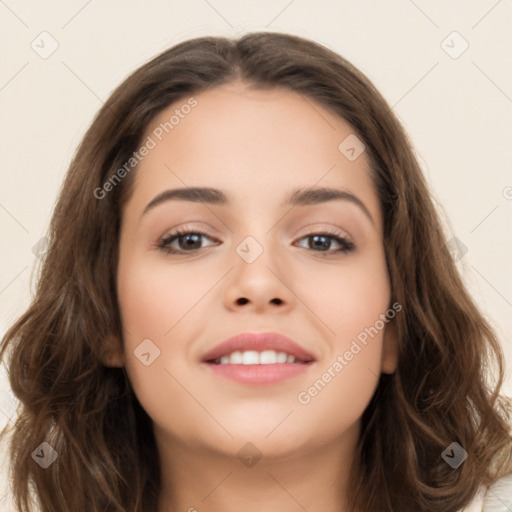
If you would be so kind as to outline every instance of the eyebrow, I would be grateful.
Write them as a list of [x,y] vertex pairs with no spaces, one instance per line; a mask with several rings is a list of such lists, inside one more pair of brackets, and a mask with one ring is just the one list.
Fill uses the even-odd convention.
[[[336,200],[342,200],[347,201],[359,207],[372,223],[375,224],[374,219],[363,201],[353,194],[345,190],[341,189],[325,187],[319,187],[315,188],[298,188],[293,190],[287,201],[283,202],[283,206],[287,204],[293,206],[306,206],[319,204]],[[206,203],[214,205],[228,205],[230,202],[226,194],[218,189],[207,187],[186,187],[166,190],[153,198],[146,206],[142,214],[143,215],[160,204],[173,200],[182,200],[186,201]]]

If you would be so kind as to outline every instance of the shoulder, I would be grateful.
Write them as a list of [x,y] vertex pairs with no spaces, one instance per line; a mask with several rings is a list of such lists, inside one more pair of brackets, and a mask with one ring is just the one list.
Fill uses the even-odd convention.
[[488,488],[481,488],[470,504],[458,512],[508,512],[512,511],[512,473],[509,473],[498,480]]

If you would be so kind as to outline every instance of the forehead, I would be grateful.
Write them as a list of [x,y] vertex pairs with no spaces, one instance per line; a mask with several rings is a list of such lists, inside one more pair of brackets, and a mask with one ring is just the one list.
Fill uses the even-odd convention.
[[[258,89],[251,85],[238,81],[209,89],[194,95],[197,105],[179,119],[175,115],[173,122],[177,124],[171,128],[167,125],[167,132],[161,135],[166,139],[173,139],[176,144],[185,143],[193,138],[200,139],[204,142],[209,141],[208,146],[211,150],[220,142],[219,150],[226,150],[226,143],[232,143],[230,154],[235,154],[237,150],[236,142],[243,142],[245,155],[249,149],[260,155],[264,151],[285,143],[291,156],[300,152],[302,157],[315,153],[313,149],[332,152],[333,146],[336,151],[340,135],[353,133],[353,129],[345,121],[315,100],[297,92],[284,88]],[[165,127],[175,112],[178,115],[189,99],[185,97],[174,103],[158,114],[148,127],[148,134]]]
[[[224,190],[234,205],[242,206],[252,201],[281,204],[290,191],[299,187],[342,187],[358,195],[367,205],[374,217],[378,219],[378,209],[367,158],[364,151],[355,159],[349,159],[343,151],[346,141],[356,136],[353,129],[347,122],[313,99],[284,88],[258,90],[241,81],[216,87],[178,100],[157,115],[149,124],[144,135],[144,140],[152,139],[154,146],[139,164],[136,174],[134,196],[147,203],[165,188],[193,186],[208,186]],[[183,106],[191,105],[190,98],[196,100],[193,108]]]

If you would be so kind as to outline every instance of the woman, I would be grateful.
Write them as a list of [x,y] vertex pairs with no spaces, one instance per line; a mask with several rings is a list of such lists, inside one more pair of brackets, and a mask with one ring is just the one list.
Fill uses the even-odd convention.
[[[29,485],[34,486],[41,511],[307,510],[338,511],[456,511],[482,501],[481,492],[511,471],[510,405],[499,393],[503,377],[502,356],[497,338],[465,289],[452,260],[429,191],[406,135],[384,99],[364,75],[340,56],[315,42],[280,33],[252,33],[236,39],[205,37],[180,43],[137,70],[110,96],[86,134],[69,169],[50,225],[49,244],[34,302],[4,337],[1,355],[10,348],[10,382],[22,405],[11,443],[13,489],[19,510],[29,510]],[[486,372],[495,367],[496,379]]]

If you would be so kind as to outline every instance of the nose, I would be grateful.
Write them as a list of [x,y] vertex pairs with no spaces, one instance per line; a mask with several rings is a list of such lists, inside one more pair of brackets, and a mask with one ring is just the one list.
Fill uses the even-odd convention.
[[255,313],[276,312],[283,313],[294,307],[296,298],[291,288],[292,284],[290,272],[283,269],[284,265],[279,263],[279,257],[268,247],[261,247],[257,253],[262,251],[254,260],[246,257],[242,250],[248,248],[253,252],[258,248],[254,242],[247,245],[239,244],[244,247],[234,255],[233,262],[234,268],[228,275],[228,281],[224,293],[224,304],[226,308],[235,311],[251,311]]

